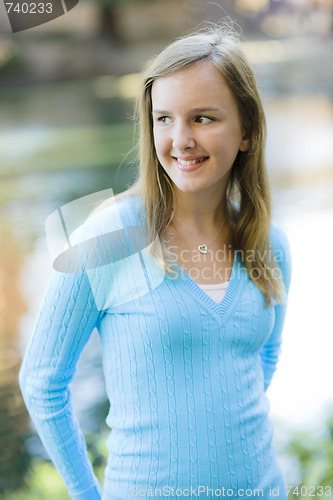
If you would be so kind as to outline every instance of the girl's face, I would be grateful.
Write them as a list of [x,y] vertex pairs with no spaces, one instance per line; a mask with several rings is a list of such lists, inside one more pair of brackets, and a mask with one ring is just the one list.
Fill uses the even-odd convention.
[[158,78],[152,85],[152,107],[154,142],[157,155],[160,163],[171,179],[174,185],[176,195],[181,192],[194,194],[205,193],[209,195],[225,193],[232,166],[239,150],[246,151],[249,147],[249,141],[246,137],[241,125],[236,102],[218,67],[207,61],[188,67],[168,76]]

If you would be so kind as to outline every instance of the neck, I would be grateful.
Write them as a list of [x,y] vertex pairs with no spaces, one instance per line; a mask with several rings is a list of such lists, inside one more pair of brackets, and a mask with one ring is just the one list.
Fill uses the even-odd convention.
[[192,227],[205,228],[220,225],[223,220],[225,220],[225,211],[224,207],[225,197],[215,197],[215,199],[210,195],[205,196],[201,194],[200,195],[189,193],[178,193],[176,190],[175,195],[175,215],[183,221]]

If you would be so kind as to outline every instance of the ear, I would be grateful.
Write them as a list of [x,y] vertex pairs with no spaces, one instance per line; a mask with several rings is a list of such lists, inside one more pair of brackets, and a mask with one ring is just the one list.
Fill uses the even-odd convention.
[[250,138],[249,140],[246,136],[246,133],[244,133],[244,135],[239,147],[239,150],[243,152],[248,151],[250,147]]

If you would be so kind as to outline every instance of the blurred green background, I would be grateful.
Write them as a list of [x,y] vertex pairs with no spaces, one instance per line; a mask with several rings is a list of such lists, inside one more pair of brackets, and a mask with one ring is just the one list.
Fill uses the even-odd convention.
[[[116,193],[125,189],[134,180],[136,164],[131,153],[133,146],[133,104],[140,72],[145,62],[158,53],[169,40],[194,28],[202,21],[218,21],[228,15],[243,29],[243,46],[255,70],[265,107],[268,125],[267,164],[272,185],[274,218],[289,235],[293,258],[293,280],[281,359],[269,393],[277,449],[288,484],[293,486],[289,498],[332,497],[333,477],[332,317],[331,312],[333,273],[331,263],[333,240],[333,0],[160,0],[82,1],[69,13],[44,25],[13,34],[2,2],[0,6],[0,400],[0,500],[62,500],[69,498],[62,481],[50,462],[32,427],[18,388],[17,377],[20,364],[51,269],[43,224],[50,213],[62,205],[85,195],[110,188]],[[88,442],[89,452],[97,473],[102,481],[105,458],[104,442],[107,431],[104,422],[108,409],[104,386],[98,337],[94,333],[80,360],[73,386],[74,407]]]

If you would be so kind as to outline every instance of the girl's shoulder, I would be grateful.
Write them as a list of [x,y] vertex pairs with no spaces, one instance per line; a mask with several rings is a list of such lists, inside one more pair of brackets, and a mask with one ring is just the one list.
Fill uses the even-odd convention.
[[143,204],[140,197],[130,192],[126,192],[111,197],[98,204],[89,215],[74,232],[75,239],[84,240],[90,239],[102,234],[111,233],[109,232],[120,230],[128,226],[134,226],[142,223]]
[[97,223],[102,220],[108,220],[118,215],[125,219],[131,220],[137,218],[140,211],[143,207],[142,199],[130,189],[124,192],[113,196],[103,201],[95,208],[88,218],[87,222]]
[[55,269],[63,272],[80,273],[84,271],[90,271],[97,268],[128,257],[131,249],[143,244],[142,229],[139,218],[142,205],[140,198],[129,193],[113,196],[96,205],[93,210],[89,207],[90,214],[70,233],[69,238],[70,246],[66,245],[56,256],[53,263]]

